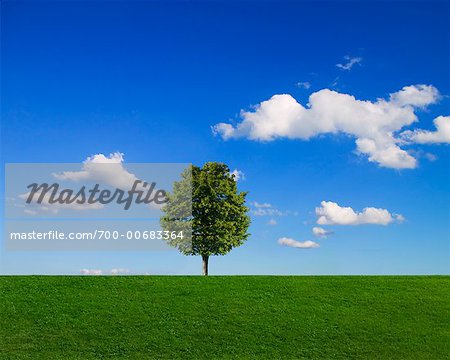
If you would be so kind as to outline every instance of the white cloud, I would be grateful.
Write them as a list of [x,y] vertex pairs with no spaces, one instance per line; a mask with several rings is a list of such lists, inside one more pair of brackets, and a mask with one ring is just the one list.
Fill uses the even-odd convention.
[[85,275],[102,275],[103,273],[103,271],[98,269],[82,269],[81,271],[80,269],[80,274]]
[[278,224],[276,220],[272,218],[272,219],[269,220],[267,224],[271,226],[274,226]]
[[80,270],[80,274],[85,275],[121,275],[128,274],[131,272],[127,269],[123,268],[114,268],[108,271],[104,271],[100,269],[82,269]]
[[418,143],[423,144],[430,143],[428,144],[437,143],[450,143],[450,116],[440,116],[434,119],[435,131],[430,131],[419,129],[405,131],[401,133],[401,137],[407,142]]
[[404,217],[399,214],[391,214],[388,210],[379,208],[369,207],[364,208],[362,212],[356,212],[350,207],[340,207],[337,203],[329,201],[321,201],[321,207],[317,207],[315,210],[318,217],[317,224],[324,225],[353,225],[370,224],[387,225],[396,220],[400,222],[404,221]]
[[296,85],[298,88],[309,89],[311,86],[312,85],[308,82],[297,82]]
[[414,157],[398,146],[405,142],[395,135],[399,130],[418,121],[415,111],[436,102],[439,98],[438,90],[430,85],[414,85],[405,87],[399,91],[390,95],[389,100],[379,99],[375,101],[357,100],[354,96],[337,92],[329,89],[324,89],[311,94],[306,108],[298,102],[289,94],[274,95],[268,100],[262,102],[251,111],[242,110],[240,114],[242,121],[235,126],[225,123],[216,124],[212,129],[214,134],[219,135],[225,140],[244,137],[251,140],[266,142],[281,138],[307,140],[322,134],[334,134],[343,133],[356,138],[357,152],[368,157],[369,161],[374,162],[384,167],[400,169],[407,168],[415,168],[418,164]]
[[234,177],[236,182],[241,180],[245,180],[245,173],[243,171],[236,169],[229,174],[234,175]]
[[394,219],[399,223],[404,223],[402,222],[406,221],[406,219],[403,215],[399,214],[393,214]]
[[334,233],[333,232],[322,228],[320,227],[313,227],[312,230],[313,235],[320,238],[325,238],[330,235]]
[[29,215],[33,215],[33,216],[38,214],[38,211],[33,209],[25,209],[23,210],[25,214]]
[[278,244],[283,246],[287,246],[289,247],[306,249],[319,247],[320,245],[312,241],[308,240],[307,240],[303,242],[297,241],[291,238],[283,237],[279,239],[278,240]]
[[58,174],[53,174],[58,180],[68,180],[77,182],[91,180],[103,184],[109,185],[113,187],[126,190],[131,189],[136,180],[140,180],[135,175],[128,172],[123,166],[124,158],[124,154],[116,152],[106,156],[102,154],[97,154],[87,158],[83,163],[82,170],[80,171],[68,171]]
[[272,205],[268,203],[259,203],[255,201],[256,202],[251,203],[257,208],[272,208]]
[[251,209],[251,213],[255,216],[272,216],[270,217],[279,216],[286,216],[290,215],[297,216],[298,214],[297,212],[288,210],[283,210],[283,211],[276,208],[271,204],[267,203],[259,203],[255,201],[249,204],[255,208]]
[[115,268],[113,269],[112,269],[108,272],[112,275],[122,275],[130,273],[131,272],[127,269],[121,268]]
[[343,58],[347,61],[345,63],[341,64],[336,64],[337,67],[343,70],[347,70],[347,71],[351,70],[352,67],[357,64],[361,64],[362,60],[363,60],[362,57],[354,57],[346,56]]
[[270,208],[260,208],[252,210],[251,209],[251,213],[255,216],[283,216],[287,215],[287,212],[284,212],[278,209]]
[[[215,125],[211,128],[215,136],[216,135],[220,134],[224,139],[228,139],[236,136],[235,130],[233,126],[229,124],[225,123],[220,123]],[[242,115],[242,110],[241,113]]]

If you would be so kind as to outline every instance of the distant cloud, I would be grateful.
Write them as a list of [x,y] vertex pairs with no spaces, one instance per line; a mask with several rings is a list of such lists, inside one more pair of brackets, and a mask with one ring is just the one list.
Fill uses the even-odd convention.
[[320,227],[313,227],[312,230],[313,235],[320,238],[325,238],[332,234],[333,234],[333,232],[322,228]]
[[403,215],[399,214],[393,214],[394,219],[399,223],[404,223],[402,222],[406,221],[406,219]]
[[354,211],[351,207],[340,207],[337,203],[329,201],[322,201],[321,206],[316,208],[316,214],[318,217],[317,224],[322,225],[357,225],[368,224],[387,225],[395,221],[401,222],[405,220],[403,216],[399,214],[391,214],[388,210],[379,208],[369,207],[364,208],[363,211],[359,212]]
[[85,275],[102,275],[103,273],[103,271],[98,269],[82,269],[81,271],[80,269],[80,274]]
[[335,135],[341,133],[355,137],[356,152],[367,157],[370,162],[374,162],[383,167],[398,169],[412,169],[418,167],[416,158],[400,147],[407,140],[422,143],[447,142],[449,134],[449,117],[440,117],[436,119],[437,132],[420,131],[404,132],[401,139],[395,135],[405,127],[418,121],[415,111],[437,102],[440,97],[438,90],[430,85],[411,85],[391,94],[389,99],[377,99],[376,101],[358,100],[353,96],[328,89],[324,89],[313,93],[309,96],[308,105],[304,106],[298,102],[290,94],[278,94],[247,111],[242,110],[240,114],[242,121],[234,126],[228,123],[219,123],[212,127],[213,134],[221,136],[225,140],[243,137],[255,141],[267,142],[282,138],[308,140],[322,134]]
[[307,240],[303,242],[297,241],[291,238],[283,237],[278,240],[278,244],[283,246],[287,246],[289,247],[305,249],[316,248],[320,246],[320,245],[312,241],[308,240]]
[[259,209],[254,209],[250,212],[255,216],[283,216],[287,215],[287,212],[284,212],[278,209],[272,208],[257,208]]
[[241,180],[245,180],[245,173],[243,171],[236,169],[229,174],[233,175],[236,181],[236,182]]
[[25,214],[29,215],[33,215],[33,216],[38,214],[38,211],[33,209],[29,209],[27,208],[23,210]]
[[261,204],[255,201],[251,204],[257,208],[272,208],[272,205],[268,203],[261,203]]
[[[438,158],[435,154],[428,152],[425,151],[421,149],[412,149],[409,151],[411,155],[418,159],[425,159],[431,162],[433,162],[437,160]],[[405,144],[411,144],[411,143],[405,140]]]
[[336,64],[337,67],[343,70],[349,71],[350,70],[351,70],[354,65],[359,64],[363,61],[362,57],[354,57],[346,56],[343,58],[347,61],[346,62],[341,64],[341,63]]
[[131,272],[127,269],[121,268],[115,268],[113,269],[112,269],[108,272],[112,275],[122,275],[130,273]]
[[270,219],[267,223],[268,225],[273,226],[274,226],[278,224],[276,220],[272,218],[273,219]]
[[331,84],[331,88],[332,86],[333,88],[337,86],[339,82],[340,78],[338,77],[336,77]]
[[252,210],[251,208],[251,213],[255,216],[286,216],[290,215],[297,216],[298,214],[297,212],[288,210],[283,210],[283,211],[276,208],[271,204],[267,203],[259,203],[255,201],[249,204],[254,208]]
[[304,82],[297,82],[296,85],[298,88],[309,89],[311,86],[310,82],[306,82],[308,81]]
[[100,269],[81,269],[80,272],[81,275],[122,275],[130,273],[131,272],[127,269],[121,268],[113,268],[113,269],[106,271],[104,271]]

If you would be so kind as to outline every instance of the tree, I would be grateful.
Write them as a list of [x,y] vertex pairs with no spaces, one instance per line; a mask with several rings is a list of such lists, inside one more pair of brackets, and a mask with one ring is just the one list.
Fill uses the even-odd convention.
[[203,264],[203,274],[208,276],[208,265],[209,257],[213,255],[225,255],[235,247],[242,245],[249,235],[247,231],[250,224],[250,218],[247,214],[249,210],[245,205],[247,192],[238,192],[235,175],[230,174],[229,168],[225,164],[213,162],[208,162],[201,168],[193,165],[182,174],[182,178],[179,182],[175,182],[172,193],[167,194],[169,202],[162,208],[164,213],[160,222],[164,231],[182,231],[189,236],[167,240],[170,245],[175,247],[182,253],[186,255],[201,255]]

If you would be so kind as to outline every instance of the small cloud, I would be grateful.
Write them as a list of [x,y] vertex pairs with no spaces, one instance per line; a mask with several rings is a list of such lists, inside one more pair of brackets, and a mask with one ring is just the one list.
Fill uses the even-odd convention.
[[245,180],[245,173],[243,171],[236,169],[229,174],[233,175],[236,182],[241,180]]
[[270,219],[267,223],[268,225],[273,226],[274,226],[278,224],[276,220],[272,218],[273,219]]
[[356,57],[346,56],[343,58],[347,61],[345,63],[341,64],[336,64],[337,67],[343,70],[350,71],[354,65],[359,64],[361,64],[362,60],[363,60],[362,57]]
[[113,269],[112,269],[108,272],[112,275],[121,275],[128,274],[131,272],[127,269],[119,268],[115,269],[117,268]]
[[123,268],[114,268],[108,271],[104,271],[100,269],[84,269],[80,270],[80,274],[85,275],[121,275],[128,274],[131,272],[127,269]]
[[32,209],[27,209],[27,208],[23,210],[25,214],[29,215],[33,215],[33,216],[38,214],[38,212],[37,211]]
[[394,219],[399,223],[404,223],[402,222],[406,221],[406,219],[403,215],[399,214],[393,214]]
[[286,246],[296,248],[300,248],[304,249],[315,248],[319,247],[320,245],[313,241],[307,240],[303,242],[297,241],[291,238],[283,237],[278,240],[278,244],[282,246]]
[[326,238],[330,235],[334,233],[333,232],[322,228],[320,227],[313,227],[312,230],[313,235],[319,238]]
[[338,84],[340,78],[338,77],[336,77],[331,84],[331,87],[336,87]]
[[342,207],[336,203],[331,201],[322,201],[320,206],[315,209],[317,217],[317,224],[322,225],[358,225],[365,224],[388,225],[394,221],[395,217],[399,218],[399,217],[403,218],[403,216],[399,214],[393,215],[388,210],[380,208],[368,207],[364,208],[361,212],[357,212],[350,207]]
[[272,208],[272,205],[268,203],[261,203],[261,204],[255,201],[252,203],[254,207],[259,208]]
[[83,275],[102,275],[103,273],[103,271],[99,269],[82,269],[81,271],[80,269],[80,274]]
[[259,208],[251,210],[251,213],[255,216],[285,216],[289,213],[285,212],[284,212],[278,209],[272,208]]
[[255,201],[250,204],[255,208],[251,210],[251,212],[254,216],[272,216],[270,217],[279,216],[289,216],[287,215],[297,216],[298,212],[294,211],[286,210],[283,211],[276,208],[271,204],[269,203],[259,203]]
[[298,88],[309,89],[311,86],[312,85],[308,82],[297,82],[296,85]]
[[[425,151],[421,149],[408,149],[409,153],[419,159],[425,159],[428,161],[433,162],[437,160],[438,158],[435,154],[428,152]],[[398,143],[408,144],[408,142],[403,140],[402,140]]]

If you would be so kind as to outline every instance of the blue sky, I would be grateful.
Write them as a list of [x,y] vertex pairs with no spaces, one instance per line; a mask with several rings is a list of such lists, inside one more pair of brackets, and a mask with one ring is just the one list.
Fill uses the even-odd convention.
[[[211,274],[449,274],[450,247],[450,156],[444,130],[437,134],[433,119],[450,115],[449,31],[447,22],[450,11],[449,3],[383,2],[208,3],[204,2],[26,2],[6,1],[1,4],[1,73],[2,163],[25,162],[81,162],[91,155],[123,152],[126,162],[190,162],[199,165],[207,161],[222,161],[246,174],[238,186],[248,192],[252,211],[258,210],[254,203],[271,205],[270,217],[252,214],[251,236],[243,246],[210,262]],[[83,253],[9,253],[3,248],[0,263],[1,273],[79,273],[80,269],[128,268],[131,273],[200,273],[200,260],[173,252]],[[374,128],[381,133],[374,139],[362,130],[373,120],[350,101],[343,124],[333,114],[342,112],[322,89],[374,103],[382,97],[395,110],[407,111],[400,119],[416,115],[418,122],[395,128],[395,140],[388,139],[383,125]],[[393,220],[381,226],[376,219],[356,220],[350,225],[342,225],[336,217],[327,218],[330,224],[318,224],[316,209],[324,200],[360,212],[369,207],[387,210]],[[273,102],[275,116],[258,113],[258,105],[278,94],[288,94],[289,106],[307,108],[310,94],[323,94],[325,105],[313,105],[308,115],[288,116]],[[212,127],[222,122],[236,128],[246,120],[239,111],[248,111],[247,127],[229,138],[222,133],[213,134]],[[393,157],[377,150],[390,141],[407,156],[385,166]],[[330,121],[337,126],[333,134],[320,128],[306,137],[303,125]],[[281,237],[302,242],[313,241],[321,246],[307,249],[279,245]],[[375,140],[376,151],[357,151],[356,139]],[[335,232],[326,238],[318,238],[311,233],[314,226]],[[270,139],[256,138],[251,134],[267,130]],[[287,124],[286,130],[270,128],[274,124]],[[395,123],[395,115],[377,120]],[[400,222],[395,216],[400,213],[406,220]],[[427,88],[410,87],[425,84]]]

